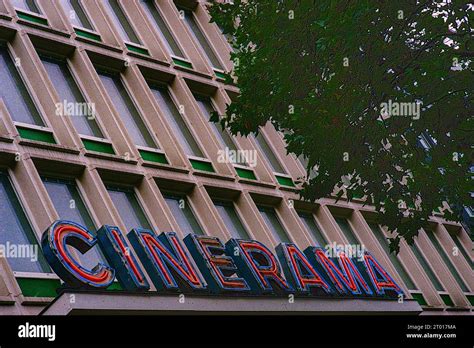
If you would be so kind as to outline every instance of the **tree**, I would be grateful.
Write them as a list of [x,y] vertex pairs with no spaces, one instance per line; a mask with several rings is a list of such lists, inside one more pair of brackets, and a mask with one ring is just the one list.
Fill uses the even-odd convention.
[[[405,238],[410,245],[421,228],[425,227],[434,210],[444,206],[444,218],[460,222],[462,206],[471,205],[469,191],[474,191],[469,170],[473,157],[473,59],[474,53],[473,5],[464,0],[404,0],[392,1],[370,0],[359,1],[341,0],[233,0],[213,4],[210,8],[212,18],[232,40],[234,69],[228,79],[235,82],[240,89],[240,94],[227,108],[225,115],[213,115],[212,121],[219,122],[234,134],[249,135],[270,121],[280,131],[284,132],[288,152],[306,160],[308,176],[301,192],[303,199],[312,201],[330,195],[336,188],[338,199],[345,192],[349,201],[356,197],[365,197],[365,203],[375,206],[382,224],[395,233],[390,240],[391,250],[398,252],[400,239]],[[432,139],[431,147],[421,147],[422,138]]]

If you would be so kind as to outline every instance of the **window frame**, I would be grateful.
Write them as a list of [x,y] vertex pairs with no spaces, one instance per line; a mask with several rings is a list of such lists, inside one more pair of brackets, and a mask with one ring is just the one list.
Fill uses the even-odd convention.
[[[103,83],[100,74],[107,76],[113,79],[117,78],[124,89],[133,105],[133,107],[137,113],[146,129],[150,138],[154,143],[155,147],[144,146],[136,144],[136,143],[132,136],[127,132],[128,135],[137,149],[161,154],[165,154],[162,145],[155,133],[151,127],[151,124],[143,111],[139,106],[135,98],[131,92],[130,87],[123,75],[121,71],[107,69],[99,65],[94,65],[94,69],[97,76],[100,81],[101,86],[106,93],[111,102],[112,107],[126,128],[125,122],[116,107],[110,95],[109,91]],[[132,113],[130,115],[139,130],[139,126],[136,122]],[[123,98],[119,94],[119,98]]]
[[370,225],[374,225],[379,231],[381,237],[385,239],[385,243],[388,245],[387,235],[381,224],[375,221],[371,221],[364,216],[363,217],[364,219],[375,238],[380,246],[384,251],[393,267],[397,272],[400,278],[409,292],[416,294],[422,294],[420,287],[416,282],[416,278],[411,275],[408,267],[402,261],[399,254],[393,255],[398,261],[403,270],[407,275],[409,279],[417,289],[410,289],[408,285],[403,278],[394,262],[390,261],[390,257],[385,250],[384,246],[380,245],[381,244],[379,240],[373,231]]
[[[44,184],[45,180],[52,182],[66,185],[73,184],[85,209],[88,214],[95,231],[90,231],[96,233],[100,224],[96,214],[94,212],[90,207],[90,201],[85,194],[80,180],[76,177],[59,173],[40,172],[41,181],[50,201],[51,199],[52,206],[56,214],[60,216],[50,197],[49,193],[46,188]],[[82,254],[74,248],[68,249],[75,259],[79,259]],[[99,255],[104,256],[102,252],[99,252]],[[88,229],[88,226],[83,226]],[[78,224],[80,222],[74,221]]]
[[[177,4],[173,1],[174,6],[178,12],[178,16],[182,21],[186,22],[184,26],[185,26],[189,36],[195,43],[199,48],[201,54],[205,59],[206,63],[210,66],[213,71],[225,74],[225,65],[217,51],[212,41],[207,34],[206,30],[202,26],[195,13],[195,9],[191,9],[181,5]],[[181,17],[181,11],[189,12],[192,18],[191,20],[194,22],[213,54],[217,60],[221,67],[215,67],[213,63],[205,49],[190,26],[186,19],[186,14],[184,14],[184,18]],[[196,4],[199,6],[199,3]]]
[[35,12],[28,8],[30,7],[28,6],[27,5],[28,9],[26,9],[20,8],[15,6],[13,2],[10,2],[11,5],[15,11],[16,12],[17,10],[24,13],[30,14],[36,17],[40,17],[46,19],[47,19],[45,15],[43,14],[45,13],[44,10],[40,4],[37,0],[33,0],[36,7],[38,8],[39,12]]
[[[125,183],[115,182],[117,181],[102,180],[103,185],[104,185],[108,195],[112,202],[114,208],[117,210],[117,208],[111,198],[109,193],[109,189],[113,191],[118,191],[126,193],[132,193],[134,196],[150,228],[156,234],[158,230],[155,231],[154,220],[150,220],[150,216],[152,216],[146,207],[146,205],[141,196],[140,191],[136,185]],[[119,212],[119,218],[122,223],[126,227],[123,222],[121,214]],[[129,232],[130,231],[126,231],[125,234]],[[137,228],[140,226],[136,226]]]
[[203,233],[202,236],[209,236],[199,215],[200,214],[196,214],[196,210],[193,202],[189,198],[189,194],[175,190],[169,190],[163,189],[159,187],[160,192],[163,197],[165,201],[166,206],[169,210],[173,219],[176,224],[175,228],[178,227],[178,230],[183,237],[187,235],[182,229],[175,217],[171,209],[166,201],[166,198],[175,199],[179,200],[184,198],[187,205],[188,205],[191,212],[198,225]]
[[152,25],[153,31],[157,34],[159,41],[164,43],[164,48],[171,57],[173,59],[177,59],[192,64],[187,55],[183,47],[184,47],[177,37],[173,32],[172,27],[166,17],[162,13],[160,8],[155,0],[142,0],[152,4],[155,9],[165,25],[171,36],[175,42],[179,50],[183,55],[183,57],[176,55],[163,32],[162,31],[152,13],[148,9],[144,9],[143,6],[144,5],[142,1],[138,2],[140,6],[145,13],[146,18]]
[[[127,39],[127,41],[120,33],[120,37],[125,45],[129,45],[146,49],[146,47],[143,43],[143,40],[140,35],[140,31],[134,27],[134,22],[130,20],[120,1],[116,1],[119,8],[133,32],[139,42],[136,43]],[[109,14],[109,6],[113,10],[112,5],[109,0],[105,0],[103,1],[109,4],[109,5],[101,2],[106,10],[106,15],[109,17],[116,17],[127,37],[129,37],[127,30],[123,26],[120,20],[117,16],[114,10],[114,15]],[[112,20],[114,28],[116,26],[115,22],[116,21]],[[119,32],[122,30],[118,30]]]
[[[197,146],[199,151],[201,152],[203,156],[207,156],[204,145],[200,141],[199,136],[198,138],[193,125],[189,122],[189,118],[183,116],[179,111],[179,105],[183,105],[178,102],[178,99],[175,94],[172,87],[168,83],[162,82],[157,80],[145,79],[148,87],[153,95],[153,99],[158,107],[159,111],[163,116],[164,121],[170,128],[172,135],[174,132],[173,128],[168,120],[168,116],[166,116],[160,105],[156,99],[154,95],[153,89],[165,89],[179,114],[183,122],[188,130],[190,134]],[[201,161],[203,160],[207,162],[209,161],[208,157],[202,157],[194,155],[187,155],[183,148],[184,153],[188,159]],[[169,116],[173,117],[172,115]]]
[[[79,30],[88,32],[92,34],[98,34],[98,32],[95,24],[91,18],[90,14],[85,6],[83,5],[82,0],[77,0],[77,2],[84,14],[92,29],[90,29],[86,27],[80,27],[72,23],[71,19],[68,16],[68,12],[67,14],[66,7],[65,9],[61,3],[60,5],[65,13],[69,23],[75,31],[77,29]],[[72,0],[60,0],[63,1],[67,1],[69,2],[71,7],[73,8],[75,16],[78,17],[78,21],[82,23],[81,19],[80,21],[80,16],[78,16],[77,12],[74,8],[71,2],[70,1]]]
[[[216,134],[216,131],[220,133],[219,129],[220,125],[213,126],[203,113],[203,111],[199,104],[198,98],[204,99],[208,99],[211,106],[214,111],[218,110],[216,102],[214,100],[213,96],[193,91],[191,91],[194,101],[193,101],[196,105],[201,118],[210,128],[213,135],[216,139],[219,144],[225,146],[219,150],[224,150],[228,147],[224,139],[224,135]],[[235,137],[230,134],[226,127],[220,131],[225,133],[229,137],[237,151],[241,151],[240,145],[235,141]],[[228,163],[231,165],[240,168],[248,170],[254,170],[248,164],[244,165],[239,163]],[[220,143],[222,139],[223,144]],[[232,148],[228,150],[233,150]]]
[[[464,228],[460,227],[459,225],[459,229],[455,230],[449,229],[444,225],[443,225],[453,242],[456,247],[458,248],[468,264],[472,268],[474,264],[473,258],[469,256],[469,249],[468,251],[460,238],[460,234],[464,233]],[[468,257],[466,260],[466,256]]]
[[[286,225],[283,221],[277,208],[275,205],[267,204],[263,203],[255,202],[255,205],[262,220],[265,225],[270,232],[276,243],[276,246],[281,243],[290,243],[295,244],[293,236],[288,233],[288,229]],[[262,212],[260,208],[268,209],[272,209],[274,213],[288,240],[288,242],[282,241],[278,233],[279,232],[274,231],[272,226],[269,226],[264,217]]]
[[[238,206],[234,200],[230,199],[224,199],[212,197],[211,196],[211,200],[219,218],[231,238],[236,238],[232,236],[232,235],[221,215],[216,207],[217,203],[224,207],[227,206],[231,207],[234,211],[242,226],[245,232],[250,240],[254,240],[255,238],[253,234],[246,224],[245,220],[242,217],[242,215],[238,208]],[[241,235],[239,239],[244,239]]]
[[[26,219],[33,233],[32,237],[34,238],[38,246],[39,252],[42,252],[41,247],[41,236],[36,232],[34,227],[33,220],[29,215],[25,205],[23,201],[24,197],[23,196],[22,191],[17,188],[18,183],[13,173],[12,169],[6,166],[0,165],[0,174],[3,173],[6,175],[10,183],[10,185],[15,194],[16,198],[22,209]],[[5,258],[7,262],[6,261],[7,269],[15,278],[23,278],[60,279],[58,275],[53,272],[34,272],[14,271],[9,263],[7,258]]]
[[[408,246],[408,247],[413,254],[414,254],[415,258],[420,265],[421,268],[429,281],[430,284],[438,295],[444,294],[449,294],[446,290],[445,283],[444,285],[442,279],[437,276],[433,267],[432,263],[429,258],[425,257],[425,256],[420,248],[418,240],[418,238],[415,238],[413,244]],[[422,255],[421,256],[428,265],[430,268],[430,272],[426,272],[426,271],[416,255],[418,252]],[[429,275],[429,273],[433,273],[437,281],[441,286],[442,290],[438,290],[435,285],[433,281]],[[415,247],[418,251],[416,254],[413,250]]]
[[319,245],[321,248],[325,248],[325,246],[330,244],[329,239],[326,232],[325,231],[322,227],[313,211],[306,209],[294,208],[294,210],[297,216],[307,233],[309,235],[313,242],[319,243],[311,230],[308,229],[305,222],[301,221],[304,219],[300,216],[300,214],[307,215],[307,216],[312,218],[314,223],[319,230],[320,233],[326,243],[326,245]]
[[[22,70],[22,67],[15,64],[15,58],[13,54],[12,44],[8,41],[0,40],[0,49],[4,49],[8,55],[12,62],[21,80],[22,84],[32,101],[40,119],[44,125],[40,125],[27,123],[16,121],[13,118],[10,114],[11,119],[15,126],[17,125],[28,128],[36,129],[48,132],[54,135],[53,131],[49,122],[48,118],[44,116],[45,114],[44,110],[43,110],[36,94],[33,87],[25,77],[25,75]],[[2,100],[9,114],[10,113],[5,102]]]
[[263,158],[266,162],[266,164],[270,170],[270,171],[275,177],[278,176],[284,177],[292,179],[291,175],[290,175],[288,170],[281,160],[277,154],[278,153],[274,147],[273,148],[272,142],[268,139],[262,126],[261,126],[259,131],[259,135],[263,138],[276,160],[280,166],[284,171],[282,173],[275,171],[272,164],[264,150],[257,139],[257,136],[253,135],[252,138],[256,145],[253,145],[263,154]]
[[[47,51],[37,49],[36,52],[43,65],[44,70],[45,69],[48,80],[53,86],[60,99],[62,98],[57,91],[54,82],[51,77],[43,63],[42,58],[48,59],[52,61],[56,61],[56,64],[64,63],[66,67],[81,95],[85,103],[92,104],[90,96],[81,86],[80,81],[77,76],[70,61],[69,57],[63,57],[54,55]],[[74,130],[81,139],[86,139],[101,142],[105,142],[111,144],[110,137],[106,130],[107,128],[102,123],[101,118],[96,111],[94,121],[103,137],[98,137],[94,135],[80,134],[76,127],[71,119],[72,126]],[[62,102],[61,100],[58,101]]]
[[[443,264],[446,268],[449,274],[454,278],[455,282],[460,289],[462,293],[467,295],[474,293],[474,289],[470,289],[470,287],[463,274],[457,267],[455,263],[450,259],[448,254],[444,248],[445,247],[439,239],[437,235],[438,233],[433,229],[423,229],[425,233],[427,238],[432,246],[436,251]],[[442,248],[439,253],[438,247]],[[467,291],[463,290],[464,285]],[[429,236],[430,232],[432,237]],[[450,269],[453,268],[454,272]],[[461,281],[462,285],[458,282]],[[436,242],[439,245],[435,245]],[[444,255],[441,254],[444,253]]]

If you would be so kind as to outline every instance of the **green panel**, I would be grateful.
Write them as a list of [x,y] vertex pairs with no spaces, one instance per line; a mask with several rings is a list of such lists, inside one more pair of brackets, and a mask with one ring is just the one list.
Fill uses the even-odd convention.
[[17,129],[21,138],[37,141],[54,144],[56,144],[56,142],[52,133],[45,131],[29,128],[21,127],[17,127]]
[[291,178],[284,177],[278,176],[276,176],[278,183],[281,185],[293,187],[295,187],[295,186]]
[[211,163],[203,161],[194,160],[190,160],[191,163],[193,168],[198,170],[210,172],[215,172],[213,168]]
[[179,66],[187,68],[192,69],[192,64],[188,62],[181,60],[177,58],[173,58],[174,65],[175,64]]
[[416,294],[412,294],[413,298],[417,301],[420,306],[426,306],[427,304],[426,300],[425,299],[421,293],[414,293]]
[[110,154],[115,154],[115,153],[111,144],[86,139],[82,139],[82,141],[86,149],[90,151],[105,153]]
[[18,283],[24,296],[29,297],[56,297],[57,295],[56,289],[58,289],[61,285],[60,281],[57,279],[30,278],[16,278]]
[[239,176],[242,178],[253,180],[256,180],[256,177],[253,171],[248,169],[236,168],[235,168]]
[[76,34],[79,36],[93,40],[101,42],[102,41],[100,35],[96,34],[81,30],[82,29],[75,29]]
[[148,161],[166,164],[168,164],[168,162],[165,155],[164,154],[148,151],[143,150],[139,150],[139,152],[143,160]]
[[466,295],[467,298],[471,305],[472,306],[474,306],[474,295]]
[[35,16],[30,14],[24,13],[20,11],[17,11],[17,13],[18,17],[24,20],[39,24],[46,25],[48,25],[48,21],[44,18]]
[[126,44],[127,49],[130,51],[144,55],[150,56],[148,50],[144,48],[138,47],[132,45]]
[[109,291],[121,291],[125,290],[121,287],[120,283],[116,282],[114,282],[106,289]]
[[454,303],[449,295],[445,294],[444,295],[440,295],[443,301],[447,306],[454,307]]
[[215,71],[214,71],[217,77],[218,77],[225,80],[227,76],[226,74],[221,72]]

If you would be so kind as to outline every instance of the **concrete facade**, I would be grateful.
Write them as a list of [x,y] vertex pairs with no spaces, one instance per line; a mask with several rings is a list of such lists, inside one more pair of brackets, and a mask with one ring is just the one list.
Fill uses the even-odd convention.
[[[424,313],[454,313],[473,314],[474,279],[472,271],[472,241],[461,225],[445,221],[439,213],[432,217],[432,231],[422,231],[416,241],[417,248],[443,287],[443,291],[437,290],[426,269],[413,250],[403,242],[398,259],[417,288],[409,290],[380,240],[375,235],[370,225],[376,216],[373,208],[365,206],[359,201],[349,203],[325,197],[314,204],[299,202],[298,187],[291,184],[305,175],[305,169],[297,158],[286,154],[282,136],[269,124],[260,132],[285,173],[276,173],[254,138],[234,137],[235,148],[254,152],[257,156],[256,167],[250,168],[218,160],[222,144],[193,95],[197,93],[211,98],[213,106],[220,113],[238,92],[236,87],[225,84],[220,71],[214,68],[183,19],[175,3],[192,11],[195,20],[225,72],[231,70],[230,47],[216,25],[211,23],[203,1],[185,1],[157,0],[153,3],[185,57],[173,57],[156,25],[146,13],[144,4],[137,0],[120,0],[116,2],[142,44],[138,45],[124,41],[104,2],[99,0],[79,1],[94,30],[73,27],[61,0],[36,0],[40,13],[23,8],[20,1],[0,0],[0,38],[13,60],[18,59],[16,66],[43,122],[43,126],[17,122],[0,98],[0,168],[9,178],[37,240],[48,226],[60,217],[42,179],[45,175],[74,182],[95,227],[110,223],[127,231],[121,212],[113,203],[105,183],[127,187],[133,191],[151,227],[156,231],[175,231],[184,238],[182,227],[167,203],[163,191],[184,195],[202,231],[225,241],[233,236],[216,209],[213,198],[231,202],[249,236],[273,248],[280,242],[256,205],[273,207],[289,239],[302,249],[315,244],[315,238],[298,214],[304,212],[313,218],[327,242],[342,244],[351,243],[336,218],[345,220],[359,240],[382,264],[409,296],[422,302]],[[56,105],[62,100],[40,58],[39,52],[65,61],[86,101],[95,105],[98,125],[103,135],[101,139],[78,134],[71,117],[56,117]],[[0,259],[0,314],[38,314],[52,301],[51,297],[25,295],[19,279],[58,279],[54,274],[16,272],[5,258]],[[104,67],[118,75],[156,147],[150,148],[136,145],[113,100],[96,72],[96,67]],[[166,84],[170,94],[193,138],[203,155],[199,157],[187,155],[164,112],[149,87],[149,82]],[[35,140],[20,134],[19,128],[36,130],[54,137],[54,143]],[[84,144],[84,139],[113,148],[113,154],[89,150]],[[144,159],[144,152],[166,157],[166,163]],[[432,233],[445,252],[443,257],[426,233]],[[239,169],[253,172],[255,180],[239,173]],[[449,263],[468,288],[463,290]],[[460,246],[467,251],[468,259],[461,253],[452,252]]]

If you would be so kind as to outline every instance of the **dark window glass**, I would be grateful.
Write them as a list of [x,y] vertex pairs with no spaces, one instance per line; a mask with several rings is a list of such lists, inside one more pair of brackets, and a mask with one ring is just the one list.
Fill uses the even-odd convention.
[[114,105],[136,145],[153,148],[157,148],[145,124],[123,84],[119,75],[112,75],[99,71],[98,74]]
[[328,244],[320,229],[315,220],[312,214],[308,213],[300,212],[298,212],[298,214],[308,231],[313,235],[314,239],[319,247],[325,248]]
[[461,242],[457,234],[451,233],[449,233],[456,246],[458,249],[462,254],[468,263],[471,267],[472,268],[474,268],[473,265],[472,259],[469,255],[465,248]]
[[[56,178],[43,177],[43,182],[51,200],[61,220],[68,220],[80,224],[88,229],[91,233],[95,235],[96,229],[84,203],[81,197],[74,181],[54,179]],[[98,248],[94,247],[85,254],[82,254],[78,251],[79,258],[84,266],[88,268],[92,268],[100,262],[107,264]]]
[[226,39],[229,44],[230,48],[234,53],[235,51],[233,45],[235,41],[235,39],[232,35],[228,33],[224,34],[224,31],[220,25],[216,23],[218,26],[220,30],[222,35],[224,35]]
[[110,197],[114,203],[115,207],[120,214],[120,216],[128,232],[135,228],[140,228],[151,229],[151,226],[146,217],[144,212],[140,205],[133,189],[120,187],[107,186],[107,190],[109,193]]
[[[50,270],[45,260],[23,209],[11,184],[7,174],[0,172],[0,243],[4,248],[9,263],[13,271],[24,272],[48,273]],[[16,248],[18,252],[16,257],[9,257],[9,251],[10,247]],[[29,252],[23,254],[19,251],[28,249]]]
[[11,0],[12,3],[15,8],[16,8],[22,9],[40,14],[41,14],[41,12],[35,0]]
[[14,121],[44,126],[43,122],[26,87],[5,46],[0,46],[0,82],[1,80],[0,96]]
[[272,232],[277,241],[284,243],[291,243],[291,242],[278,217],[276,213],[274,208],[262,206],[258,206],[258,208],[267,225]]
[[186,154],[191,156],[204,157],[199,147],[191,133],[182,116],[176,107],[168,91],[163,87],[151,86],[151,90],[167,120],[173,129],[174,135],[178,137],[180,143]]
[[193,12],[188,10],[179,8],[179,11],[183,13],[185,21],[192,34],[195,39],[200,45],[205,55],[208,59],[212,66],[217,69],[223,70],[223,67],[218,58],[216,54],[204,34],[201,30],[199,26],[194,17]]
[[359,240],[354,233],[347,219],[339,217],[335,217],[335,219],[338,225],[346,237],[349,243],[353,245],[359,245],[361,244]]
[[443,260],[446,265],[463,292],[469,292],[469,288],[468,287],[449,258],[444,248],[439,242],[435,235],[433,231],[426,231],[427,234],[432,243],[440,256]]
[[162,39],[162,41],[167,47],[170,53],[178,57],[185,57],[177,42],[173,36],[170,30],[158,10],[153,0],[140,0],[144,6],[142,6],[150,20],[155,23],[156,23],[157,27],[156,27]]
[[86,102],[74,78],[65,61],[55,60],[42,56],[41,59],[46,70],[60,98],[59,102],[63,104],[63,114],[71,118],[76,130],[79,134],[98,137],[103,137],[103,136],[95,120],[95,115]]
[[204,234],[196,219],[188,201],[185,196],[164,195],[165,200],[173,214],[174,217],[183,233],[186,235],[190,233],[201,235]]
[[124,41],[128,41],[137,44],[142,44],[136,34],[128,20],[119,3],[117,0],[105,0],[104,3],[107,7],[108,11],[112,18],[116,27],[119,31],[121,36]]
[[254,138],[256,142],[267,161],[270,166],[274,172],[279,173],[285,174],[286,172],[281,165],[279,161],[272,150],[270,146],[262,134],[259,131],[259,134]]
[[398,256],[391,252],[390,253],[389,243],[378,224],[373,223],[369,223],[369,226],[385,252],[391,261],[392,264],[395,268],[405,284],[409,290],[418,290],[418,289],[402,264],[399,259]]
[[418,247],[414,242],[410,247],[418,261],[430,279],[433,284],[433,285],[437,291],[445,291],[444,288],[432,269],[421,252]]
[[241,239],[250,239],[250,238],[241,221],[234,207],[232,202],[213,201],[218,212],[225,224],[227,229],[231,234],[232,238]]
[[63,7],[65,11],[67,16],[73,25],[80,28],[84,28],[90,30],[94,30],[84,10],[80,1],[78,0],[61,0],[60,2]]
[[[210,121],[209,120],[211,113],[215,111],[212,105],[212,103],[209,97],[202,96],[194,93],[194,96],[202,114],[206,116],[206,121],[210,124],[213,131],[221,145],[223,149],[227,147],[229,150],[237,152],[237,148],[232,138],[229,133],[218,124]],[[237,164],[247,165],[245,161],[241,162]]]

